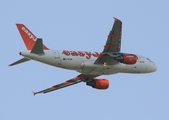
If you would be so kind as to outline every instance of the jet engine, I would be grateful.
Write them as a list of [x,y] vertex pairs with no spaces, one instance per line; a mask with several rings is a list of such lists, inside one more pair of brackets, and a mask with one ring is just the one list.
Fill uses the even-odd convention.
[[109,81],[106,79],[95,78],[91,81],[86,83],[86,85],[90,86],[97,89],[107,89],[109,86]]
[[120,54],[120,55],[114,58],[116,60],[122,63],[127,64],[135,64],[136,63],[138,58],[137,57],[136,55],[132,54]]

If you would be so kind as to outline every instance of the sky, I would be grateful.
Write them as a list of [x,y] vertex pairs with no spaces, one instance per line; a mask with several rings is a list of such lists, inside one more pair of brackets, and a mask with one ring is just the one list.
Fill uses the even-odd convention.
[[[0,22],[1,43],[0,46],[1,50],[0,63],[1,73],[0,78],[1,90],[0,103],[0,120],[50,120],[54,119],[61,120],[144,120],[169,120],[169,81],[168,77],[169,65],[169,59],[168,55],[169,47],[168,43],[169,35],[169,2],[166,0],[142,0],[138,1],[132,0],[117,0],[119,1],[109,0],[100,1],[96,0],[87,0],[83,1],[75,0],[68,1],[64,0],[52,0],[48,1],[44,0],[24,0],[17,0],[13,1],[5,0],[0,0],[0,13],[1,17]],[[65,49],[67,50],[102,51],[108,34],[112,27],[114,21],[113,17],[120,19],[123,23],[121,52],[132,53],[142,55],[151,59],[159,67],[156,72],[148,74],[118,74],[106,76],[99,76],[109,80],[111,86],[106,90],[97,90],[85,85],[84,82],[46,94],[41,94],[33,96],[32,91],[38,91],[72,78],[78,75],[77,71],[72,71],[54,67],[34,61],[30,61],[16,66],[10,67],[8,65],[22,57],[18,53],[26,48],[16,27],[15,23],[23,23],[38,37],[43,38],[43,42],[48,48],[59,50]]]

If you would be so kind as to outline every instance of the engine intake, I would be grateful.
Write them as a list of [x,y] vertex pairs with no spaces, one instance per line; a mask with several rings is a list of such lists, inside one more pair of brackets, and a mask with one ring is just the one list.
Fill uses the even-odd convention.
[[97,89],[103,89],[101,90],[106,89],[109,87],[109,81],[107,79],[103,79],[95,78],[91,81],[86,83],[86,85],[90,86]]
[[136,55],[132,54],[120,54],[120,55],[114,58],[116,60],[122,63],[127,64],[135,64],[137,61],[138,57]]

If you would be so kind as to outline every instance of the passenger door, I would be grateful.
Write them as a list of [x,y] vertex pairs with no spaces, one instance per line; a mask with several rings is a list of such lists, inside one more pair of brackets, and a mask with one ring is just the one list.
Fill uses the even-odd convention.
[[54,52],[54,64],[57,66],[61,66],[61,61],[59,53],[57,50],[52,51]]

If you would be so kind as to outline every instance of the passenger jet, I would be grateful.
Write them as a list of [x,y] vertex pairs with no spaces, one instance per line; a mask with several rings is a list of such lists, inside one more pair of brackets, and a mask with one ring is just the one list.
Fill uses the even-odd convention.
[[11,66],[25,62],[30,60],[34,60],[40,62],[57,67],[72,70],[74,70],[80,73],[80,74],[75,77],[64,82],[53,86],[49,88],[37,92],[33,92],[34,94],[35,95],[41,93],[47,93],[62,88],[82,82],[85,82],[86,84],[87,85],[97,89],[107,89],[109,86],[109,81],[106,79],[98,78],[98,76],[105,75],[109,75],[119,73],[133,73],[137,74],[142,73],[149,73],[153,72],[157,70],[157,67],[154,62],[152,62],[149,58],[139,55],[127,53],[120,52],[121,46],[122,24],[122,22],[116,18],[114,18],[114,24],[110,32],[109,32],[107,40],[105,44],[102,52],[77,51],[73,50],[52,50],[45,46],[43,43],[41,38],[37,38],[25,25],[21,24],[16,24],[16,25],[25,44],[27,49],[26,51],[19,52],[19,54],[24,57],[23,58],[9,65],[10,66]]

